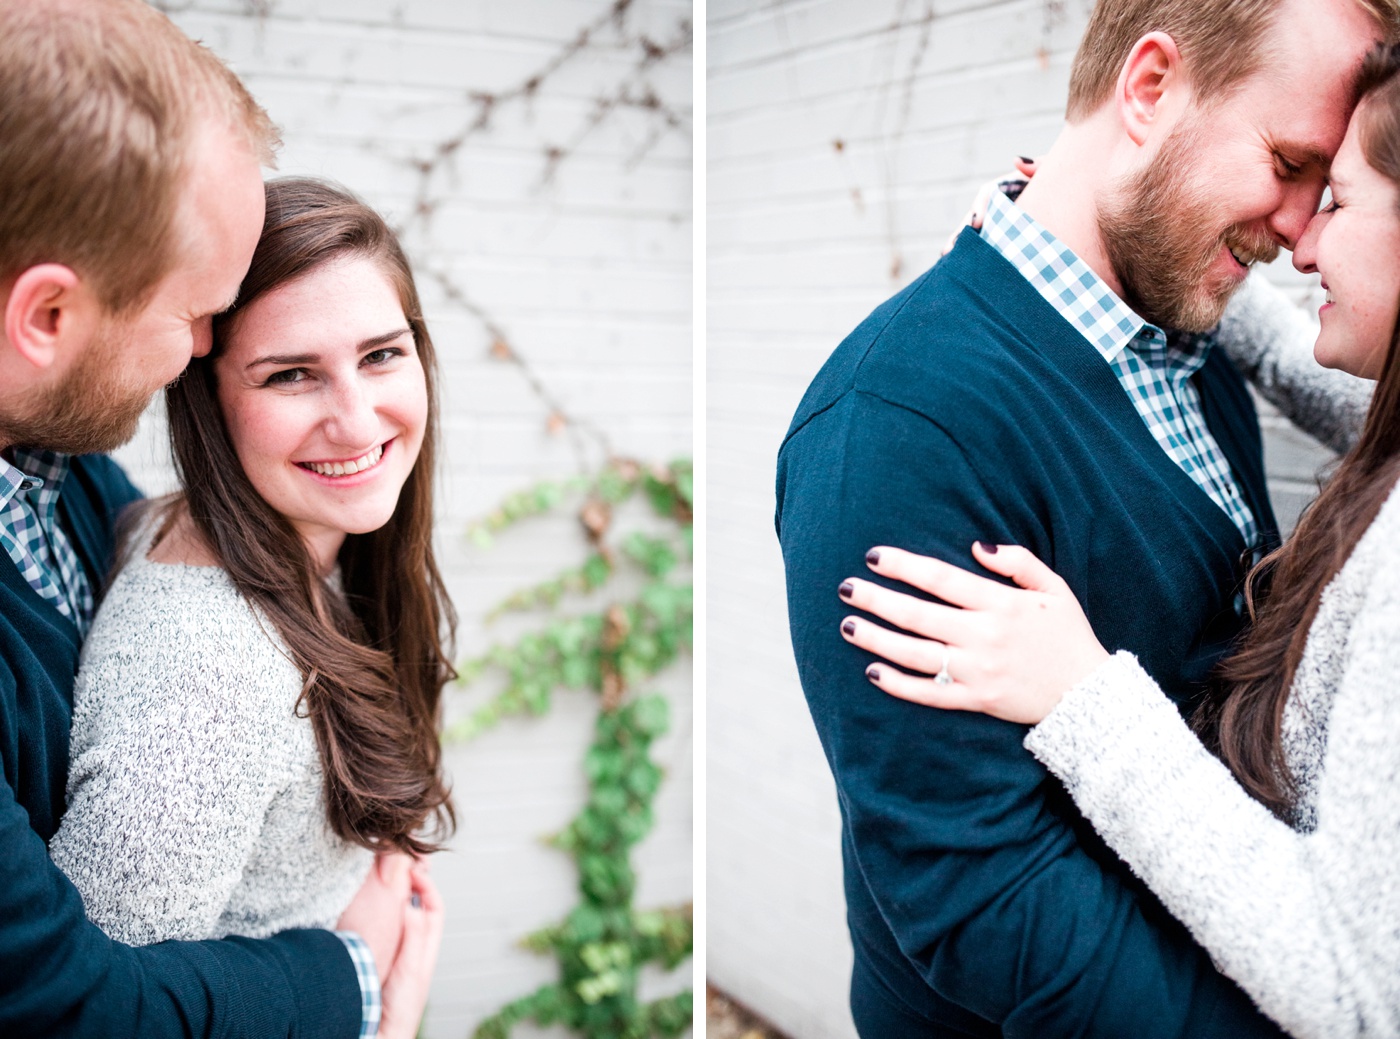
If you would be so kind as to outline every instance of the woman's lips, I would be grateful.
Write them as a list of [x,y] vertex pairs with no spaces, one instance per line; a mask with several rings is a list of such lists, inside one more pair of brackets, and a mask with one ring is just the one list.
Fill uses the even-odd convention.
[[339,482],[373,470],[380,465],[391,440],[379,445],[362,455],[348,460],[332,462],[300,462],[294,463],[300,468],[321,478]]

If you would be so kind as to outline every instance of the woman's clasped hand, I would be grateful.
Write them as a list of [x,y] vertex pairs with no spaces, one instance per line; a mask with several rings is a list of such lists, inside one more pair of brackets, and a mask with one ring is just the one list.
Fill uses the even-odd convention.
[[1065,692],[1097,668],[1109,655],[1097,639],[1075,596],[1062,579],[1025,548],[977,543],[972,548],[975,560],[991,572],[1013,580],[1018,587],[1011,587],[933,558],[886,546],[872,548],[866,558],[867,567],[879,576],[911,586],[942,601],[935,602],[852,576],[837,589],[844,601],[902,630],[894,630],[852,614],[841,621],[844,639],[890,662],[870,664],[866,673],[872,683],[891,695],[927,706],[981,712],[1010,722],[1037,724],[1056,706]]

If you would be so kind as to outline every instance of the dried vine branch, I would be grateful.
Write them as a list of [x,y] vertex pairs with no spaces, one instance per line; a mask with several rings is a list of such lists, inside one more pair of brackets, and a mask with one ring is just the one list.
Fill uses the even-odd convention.
[[[658,41],[631,26],[636,0],[612,0],[605,11],[589,22],[537,68],[508,89],[493,92],[471,91],[467,97],[471,110],[466,120],[452,133],[418,156],[394,159],[413,172],[415,184],[408,216],[400,230],[407,238],[419,233],[425,240],[422,252],[429,252],[433,218],[444,200],[439,187],[444,175],[455,172],[457,161],[472,140],[495,129],[504,110],[528,106],[560,72],[594,46],[618,46],[632,54],[632,61],[614,85],[601,94],[562,143],[544,147],[536,191],[552,183],[563,165],[591,135],[621,111],[647,112],[652,124],[642,143],[624,160],[623,169],[632,169],[669,132],[691,137],[691,112],[666,103],[647,78],[663,63],[691,50],[694,29],[689,18],[679,18],[668,38]],[[545,427],[551,434],[567,434],[580,473],[606,463],[615,453],[609,436],[598,426],[572,413],[525,357],[514,338],[489,306],[445,270],[419,262],[418,266],[441,288],[445,299],[476,320],[488,337],[490,358],[515,366],[545,412]]]

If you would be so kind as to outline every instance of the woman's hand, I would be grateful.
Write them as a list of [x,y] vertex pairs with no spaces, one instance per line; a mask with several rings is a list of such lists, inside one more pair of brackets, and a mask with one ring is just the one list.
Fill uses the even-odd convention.
[[393,964],[382,985],[382,1017],[379,1032],[380,1039],[414,1039],[418,1031],[443,934],[444,907],[437,889],[430,879],[427,860],[421,859],[415,862],[409,874],[411,896],[404,902],[403,937]]
[[980,232],[994,191],[1007,191],[1009,185],[1028,182],[1035,174],[1037,160],[1023,156],[1018,156],[1015,163],[1015,170],[982,185],[975,196],[971,209],[965,216],[962,224],[950,234],[940,255],[945,255],[952,250],[964,226]]
[[853,577],[841,584],[839,593],[846,602],[910,633],[898,633],[854,615],[843,620],[841,628],[845,640],[917,674],[907,674],[888,664],[871,664],[866,673],[872,682],[887,693],[913,702],[942,708],[975,711],[1021,724],[1036,724],[1048,714],[1067,691],[1109,658],[1066,582],[1023,547],[978,544],[972,548],[975,559],[990,571],[1012,578],[1020,588],[1011,588],[933,558],[881,546],[866,555],[870,570],[932,594],[950,605],[936,604]]
[[386,977],[392,966],[403,939],[404,907],[410,896],[410,874],[414,861],[412,857],[400,852],[385,852],[377,855],[359,891],[337,921],[337,929],[356,932],[369,946],[379,978]]

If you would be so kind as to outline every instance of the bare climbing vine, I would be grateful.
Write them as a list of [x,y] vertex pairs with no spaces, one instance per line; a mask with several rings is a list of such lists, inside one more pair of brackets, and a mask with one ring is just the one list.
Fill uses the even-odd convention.
[[[900,282],[907,272],[907,260],[901,227],[898,192],[903,181],[902,153],[918,88],[939,20],[946,16],[938,10],[937,0],[899,0],[893,17],[883,34],[886,38],[881,77],[873,89],[874,109],[868,125],[883,201],[883,231],[889,256],[888,273],[892,282]],[[1070,0],[1039,0],[1040,23],[1035,57],[1042,69],[1048,69],[1055,44],[1055,34],[1070,18]],[[851,126],[832,139],[832,149],[849,182],[848,193],[858,214],[866,212],[867,194],[853,176],[850,158],[853,138],[865,136]],[[1025,9],[1026,5],[993,1],[985,6]],[[1085,15],[1092,9],[1094,0],[1079,0]]]
[[[414,183],[408,215],[400,228],[420,274],[437,284],[447,301],[476,321],[485,337],[491,359],[514,366],[542,407],[544,425],[551,434],[568,436],[580,472],[594,471],[616,454],[606,430],[571,411],[527,358],[528,353],[484,299],[448,269],[427,259],[435,252],[432,241],[433,218],[450,194],[461,157],[475,140],[493,132],[510,112],[528,118],[530,107],[555,78],[597,48],[626,54],[630,59],[611,84],[600,91],[574,125],[541,149],[539,168],[533,190],[540,197],[585,142],[611,120],[626,112],[643,113],[647,128],[642,140],[623,161],[624,170],[631,170],[669,133],[690,142],[692,130],[691,108],[666,101],[651,81],[652,74],[669,62],[688,58],[693,42],[693,25],[689,17],[679,16],[664,35],[656,37],[637,26],[640,0],[610,0],[605,10],[583,25],[566,43],[513,85],[493,92],[474,90],[466,92],[466,115],[451,133],[415,154],[389,157],[412,172]],[[382,152],[384,146],[370,143],[369,149]]]

